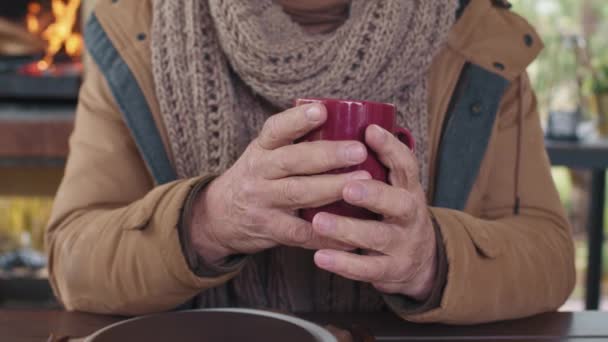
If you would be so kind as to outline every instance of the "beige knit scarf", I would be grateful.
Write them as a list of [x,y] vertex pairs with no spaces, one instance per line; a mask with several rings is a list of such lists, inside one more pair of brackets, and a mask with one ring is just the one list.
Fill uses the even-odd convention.
[[[398,109],[398,123],[411,129],[417,143],[416,155],[421,167],[421,178],[426,189],[428,182],[428,152],[427,72],[433,58],[440,49],[455,18],[458,0],[353,0],[348,20],[334,32],[321,35],[309,35],[271,0],[153,0],[152,52],[154,77],[158,99],[169,137],[178,177],[183,178],[212,173],[221,173],[232,165],[271,114],[289,107],[294,99],[300,97],[322,97],[362,99],[394,103]],[[297,311],[284,279],[285,267],[259,257],[233,283],[232,289],[207,300],[206,305],[231,304],[218,297],[237,297],[241,299],[237,305],[262,305]],[[335,310],[324,304],[314,310]],[[259,286],[252,286],[250,282],[260,282]],[[281,283],[274,288],[271,283]]]

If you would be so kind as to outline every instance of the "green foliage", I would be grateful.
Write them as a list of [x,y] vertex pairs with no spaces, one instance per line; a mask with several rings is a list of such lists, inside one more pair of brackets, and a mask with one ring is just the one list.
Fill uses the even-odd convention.
[[31,246],[39,251],[43,249],[44,230],[50,215],[52,203],[52,199],[48,198],[10,197],[8,198],[0,198],[0,253],[16,249],[21,245],[22,236],[25,234],[29,235],[31,239]]
[[604,61],[596,64],[595,68],[596,72],[596,76],[593,80],[592,90],[594,94],[608,94],[608,61]]
[[[540,108],[543,113],[548,112],[552,99],[556,94],[556,89],[565,84],[580,81],[581,83],[593,78],[589,69],[582,69],[581,65],[592,63],[599,66],[597,70],[602,70],[605,77],[608,72],[605,58],[608,54],[608,1],[604,0],[512,0],[514,10],[523,16],[535,27],[545,43],[545,48],[534,64],[530,67],[529,71],[533,85],[537,93]],[[597,78],[600,82],[593,82],[589,88],[596,90],[608,90],[608,78]],[[585,55],[577,55],[574,47],[579,43]],[[584,99],[576,99],[577,102],[584,102]]]
[[568,169],[564,167],[553,167],[551,171],[553,180],[555,184],[559,194],[561,201],[566,209],[570,209],[572,205],[571,201],[572,197],[571,198],[572,185],[568,171]]

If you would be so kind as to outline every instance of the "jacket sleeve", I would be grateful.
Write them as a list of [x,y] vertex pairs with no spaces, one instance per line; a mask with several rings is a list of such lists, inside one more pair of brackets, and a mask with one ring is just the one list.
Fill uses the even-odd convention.
[[160,186],[155,186],[117,107],[105,80],[97,68],[87,69],[87,78],[81,90],[74,131],[70,139],[70,152],[64,177],[56,197],[50,222],[45,233],[49,259],[50,280],[55,293],[66,309],[113,314],[136,315],[172,309],[185,302],[202,290],[227,281],[236,271],[216,277],[199,277],[190,270],[181,249],[177,227],[182,209],[190,190],[207,177],[182,180]]
[[[440,227],[448,263],[447,279],[439,307],[424,313],[407,314],[398,298],[391,298],[389,305],[407,320],[419,322],[439,322],[455,324],[469,324],[517,318],[558,309],[570,294],[575,282],[574,253],[571,232],[550,174],[550,165],[545,149],[536,100],[527,76],[523,75],[511,85],[502,103],[495,129],[481,169],[486,171],[479,175],[473,190],[477,198],[470,198],[465,212],[431,207],[431,212]],[[519,210],[515,207],[519,197]],[[518,152],[518,139],[521,144]]]

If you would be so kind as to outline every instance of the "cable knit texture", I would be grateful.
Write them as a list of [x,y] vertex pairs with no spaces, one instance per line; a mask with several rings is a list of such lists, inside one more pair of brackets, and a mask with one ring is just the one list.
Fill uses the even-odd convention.
[[[332,33],[314,35],[308,34],[271,0],[154,0],[152,36],[153,71],[158,99],[169,137],[178,176],[184,178],[210,173],[221,173],[233,164],[270,115],[287,108],[299,97],[325,97],[369,100],[394,103],[398,110],[398,123],[412,131],[417,143],[416,156],[419,162],[424,188],[428,185],[428,155],[427,72],[434,57],[444,42],[455,18],[458,0],[352,0],[348,19]],[[302,307],[290,292],[299,291],[304,284],[289,284],[284,260],[293,250],[280,248],[257,255],[229,285],[208,291],[203,296],[201,306],[231,305],[260,306],[295,311]],[[342,279],[310,283],[320,294],[309,293],[313,307],[308,309],[320,311],[354,311],[353,306],[363,311],[373,310],[381,301],[377,295],[364,292],[351,282]],[[358,298],[352,301],[342,289],[357,287],[352,295]],[[337,303],[331,293],[341,291],[341,303]]]

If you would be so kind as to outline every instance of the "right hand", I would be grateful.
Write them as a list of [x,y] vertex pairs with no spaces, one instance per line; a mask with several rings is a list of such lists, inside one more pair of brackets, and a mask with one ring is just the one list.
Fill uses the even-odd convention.
[[314,234],[311,224],[295,215],[297,209],[318,207],[342,199],[342,191],[349,181],[371,179],[370,174],[365,171],[342,174],[321,174],[331,170],[361,164],[367,157],[367,150],[360,141],[321,141],[292,143],[324,123],[328,113],[322,104],[315,103],[292,108],[269,118],[265,123],[260,135],[252,142],[231,168],[208,185],[196,200],[190,231],[193,246],[207,262],[215,263],[230,255],[237,254],[252,254],[279,245],[297,246],[310,249],[331,248],[345,250],[355,249],[340,243],[324,240]]

